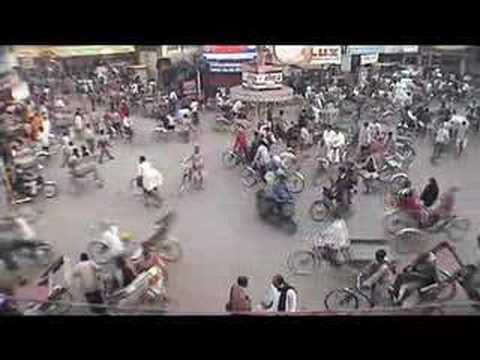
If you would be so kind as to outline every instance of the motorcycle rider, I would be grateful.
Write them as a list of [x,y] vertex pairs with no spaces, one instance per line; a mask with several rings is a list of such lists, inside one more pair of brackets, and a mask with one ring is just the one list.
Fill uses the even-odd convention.
[[185,159],[184,159],[182,163],[185,164],[191,162],[190,172],[190,176],[193,176],[194,174],[198,174],[199,176],[201,186],[203,187],[204,181],[203,171],[204,167],[204,162],[202,154],[200,152],[200,146],[197,144],[195,144],[193,154]]
[[282,213],[282,208],[284,204],[293,200],[293,196],[290,191],[287,185],[287,176],[286,172],[282,169],[278,169],[275,173],[275,180],[272,186],[272,193],[273,197],[272,197],[274,201],[276,206],[276,210],[278,213]]

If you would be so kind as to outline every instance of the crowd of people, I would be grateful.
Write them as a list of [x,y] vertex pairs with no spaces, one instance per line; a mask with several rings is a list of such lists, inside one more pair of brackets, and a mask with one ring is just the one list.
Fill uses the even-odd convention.
[[[334,200],[348,209],[351,205],[361,178],[366,194],[374,193],[374,183],[387,163],[398,162],[401,170],[406,172],[414,157],[413,144],[418,138],[431,136],[433,150],[432,159],[435,163],[453,146],[459,157],[466,151],[472,123],[478,131],[479,107],[475,100],[470,100],[473,89],[468,80],[435,68],[416,74],[406,71],[372,71],[354,83],[342,83],[334,77],[328,78],[319,85],[308,85],[296,88],[303,96],[302,110],[293,118],[286,106],[269,105],[259,121],[255,122],[248,105],[219,90],[215,96],[216,110],[235,127],[231,150],[242,159],[244,164],[257,172],[265,185],[269,185],[279,212],[283,203],[295,199],[287,182],[293,168],[303,166],[306,159],[313,157],[321,170],[326,172]],[[61,168],[67,168],[73,178],[83,178],[89,175],[97,182],[103,183],[100,166],[106,159],[115,160],[114,142],[124,139],[127,144],[134,139],[136,124],[132,121],[134,109],[147,109],[165,131],[199,131],[204,103],[201,98],[184,96],[173,88],[163,95],[158,92],[154,82],[128,77],[113,68],[103,66],[88,79],[77,82],[75,91],[79,97],[62,94],[49,86],[31,86],[32,97],[23,104],[13,104],[6,112],[23,124],[3,155],[10,165],[9,180],[15,196],[22,195],[16,177],[15,161],[25,156],[26,151],[53,153],[57,146],[61,153]],[[376,252],[374,263],[365,272],[364,286],[372,290],[376,302],[381,303],[393,291],[399,304],[418,286],[437,280],[432,269],[436,256],[431,253],[422,256],[409,272],[395,276],[384,250]],[[397,207],[409,212],[421,227],[427,227],[452,215],[455,209],[455,198],[458,188],[454,186],[441,193],[436,179],[432,177],[420,195],[411,182],[398,191]],[[294,312],[298,310],[298,292],[280,275],[275,275],[258,310]],[[349,235],[346,221],[341,213],[335,212],[327,228],[314,244],[319,248],[329,247],[335,250],[340,264],[348,262]],[[143,155],[138,158],[135,182],[149,200],[162,207],[163,198],[159,191],[164,182],[163,175],[150,161],[151,156]],[[95,275],[100,269],[87,253],[82,253],[73,273],[88,302],[94,305],[103,304],[103,296]],[[248,292],[248,277],[240,276],[230,290],[226,311],[254,311]],[[205,162],[199,145],[194,143],[192,154],[183,159],[187,180],[197,176],[203,188],[205,182]],[[149,266],[134,269],[126,257],[118,257],[116,261],[116,289],[126,287]],[[60,115],[67,113],[71,116],[66,126],[60,126]],[[428,273],[428,279],[419,281],[418,273]],[[144,250],[143,255],[146,263],[151,252]],[[93,306],[92,311],[103,312],[103,308]],[[116,242],[128,241],[117,234]],[[436,102],[440,104],[438,110],[434,110]]]

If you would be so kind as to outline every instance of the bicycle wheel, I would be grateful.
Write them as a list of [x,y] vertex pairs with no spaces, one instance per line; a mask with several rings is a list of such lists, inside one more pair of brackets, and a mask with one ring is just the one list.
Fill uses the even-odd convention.
[[384,217],[384,227],[387,233],[392,235],[397,233],[401,230],[407,227],[409,227],[408,222],[407,215],[403,214],[399,210],[395,210],[386,214]]
[[421,252],[424,246],[425,242],[425,234],[420,230],[412,228],[408,228],[401,230],[395,234],[395,248],[397,253],[401,254],[405,254]]
[[313,202],[309,210],[309,213],[312,219],[313,220],[319,222],[323,221],[327,216],[329,211],[325,204],[322,200],[318,200]]
[[327,310],[332,311],[337,311],[353,309],[358,309],[359,305],[359,301],[357,296],[351,291],[347,289],[337,289],[332,291],[327,294],[324,300],[324,304]]
[[409,178],[407,174],[403,173],[397,173],[390,178],[389,185],[389,191],[393,193],[396,193],[402,189],[405,188],[405,184],[409,183]]
[[471,220],[464,218],[454,218],[451,222],[449,226],[447,227],[446,231],[448,239],[454,242],[458,242],[462,240],[464,240],[463,239],[470,228],[471,224]]
[[256,171],[250,167],[246,167],[243,172],[242,170],[241,178],[242,184],[248,188],[249,188],[253,187],[257,182],[257,178]]
[[235,167],[237,163],[237,155],[231,151],[225,151],[222,155],[222,160],[223,164],[227,169],[231,169]]
[[305,186],[305,182],[304,177],[300,172],[295,172],[289,175],[287,182],[287,186],[290,191],[295,194],[301,193],[304,190]]
[[104,264],[108,263],[111,257],[110,254],[110,249],[107,245],[100,241],[92,241],[87,245],[88,252],[91,256],[94,262],[101,265]]
[[60,315],[68,313],[71,310],[73,301],[73,296],[69,291],[65,289],[62,294],[54,299],[52,305],[49,306],[46,312],[46,314],[53,315]]
[[167,257],[169,261],[174,262],[176,262],[182,258],[183,254],[183,250],[180,244],[177,240],[172,239],[168,239],[163,241],[158,245],[154,247],[164,256]]
[[311,251],[305,250],[299,250],[301,251],[296,251],[288,256],[287,261],[287,265],[290,271],[295,275],[311,275],[319,264],[317,261],[315,254]]

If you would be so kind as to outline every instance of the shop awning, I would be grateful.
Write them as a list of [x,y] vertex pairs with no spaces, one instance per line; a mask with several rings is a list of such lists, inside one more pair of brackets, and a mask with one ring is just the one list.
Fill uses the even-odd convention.
[[27,57],[31,58],[44,57],[53,57],[64,58],[84,56],[95,56],[110,55],[131,53],[135,51],[134,46],[127,45],[125,46],[14,46],[14,52],[18,58]]

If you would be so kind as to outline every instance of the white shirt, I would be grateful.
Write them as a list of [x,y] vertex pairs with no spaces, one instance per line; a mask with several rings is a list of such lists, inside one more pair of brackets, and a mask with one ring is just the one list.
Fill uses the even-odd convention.
[[178,111],[178,116],[183,122],[184,115],[190,116],[191,112],[190,109],[186,108],[183,108]]
[[[280,298],[280,291],[271,283],[268,289],[265,298],[264,303],[271,306],[266,310],[269,312],[277,312]],[[297,295],[294,290],[288,290],[287,292],[286,307],[285,312],[296,312],[297,308]]]
[[344,146],[345,144],[345,137],[343,133],[339,132],[337,133],[335,133],[331,140],[331,146],[334,147],[339,148]]
[[44,130],[44,131],[39,133],[38,138],[38,139],[42,146],[47,147],[49,146],[49,137],[48,133]]
[[321,233],[315,240],[315,246],[322,247],[326,245],[331,247],[336,250],[344,248],[348,248],[350,246],[350,242],[348,228],[346,222],[342,219],[338,219],[328,226],[326,230]]
[[80,115],[76,115],[74,119],[75,128],[78,129],[82,129],[83,127],[83,120],[81,116]]
[[325,130],[323,134],[323,139],[327,147],[331,146],[331,143],[333,139],[335,136],[335,131],[333,130]]
[[175,92],[173,91],[172,91],[169,96],[170,100],[174,101],[178,100],[178,98]]
[[197,112],[199,107],[199,103],[196,101],[192,101],[192,104],[191,102],[190,107],[193,112]]
[[469,128],[469,122],[465,120],[466,121],[466,125],[460,124],[458,128],[457,138],[458,140],[462,140],[465,139]]
[[139,175],[143,177],[143,186],[147,191],[151,191],[163,185],[163,178],[162,174],[149,163],[145,161],[138,167],[139,171]]
[[60,108],[64,108],[65,106],[65,104],[63,100],[61,99],[57,99],[55,102],[55,107]]
[[258,147],[254,162],[258,162],[262,165],[267,165],[270,161],[271,159],[269,151],[266,146],[262,144]]
[[437,143],[440,143],[447,144],[450,138],[448,129],[444,127],[442,127],[438,132],[435,140],[436,140]]
[[97,273],[98,267],[93,261],[89,260],[90,261],[84,261],[80,262],[74,266],[72,273],[74,279],[78,279],[77,282],[77,286],[85,293],[95,292],[98,288],[99,283],[97,280]]
[[239,100],[237,101],[236,101],[232,108],[233,112],[237,113],[239,112],[243,105],[241,101]]

